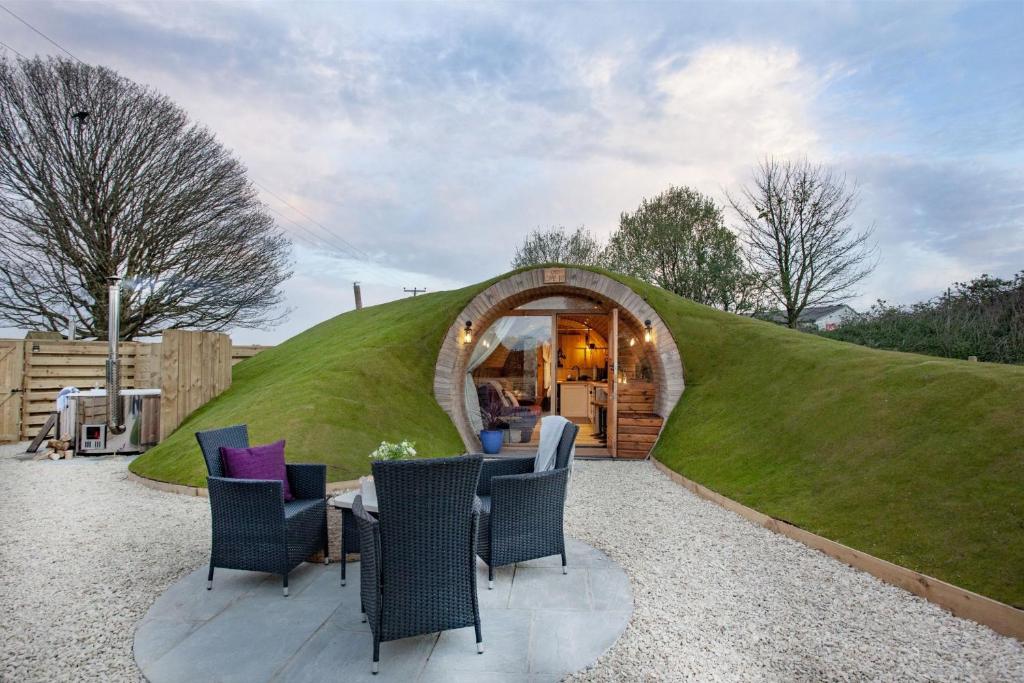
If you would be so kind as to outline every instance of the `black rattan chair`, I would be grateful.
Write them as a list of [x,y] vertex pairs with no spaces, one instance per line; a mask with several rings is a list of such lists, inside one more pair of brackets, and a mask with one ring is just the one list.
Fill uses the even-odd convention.
[[208,468],[208,490],[211,509],[212,545],[207,589],[212,589],[215,567],[268,572],[283,575],[283,595],[288,596],[288,573],[322,548],[325,564],[329,563],[326,508],[326,466],[322,464],[286,464],[289,485],[295,500],[284,502],[281,481],[240,479],[224,477],[220,447],[244,448],[249,446],[247,428],[244,424],[195,434]]
[[479,512],[475,497],[482,461],[479,455],[424,460],[375,462],[372,466],[378,504],[377,519],[364,510],[361,496],[356,496],[352,509],[358,529],[360,544],[361,597],[364,613],[373,634],[373,674],[378,668],[380,643],[438,631],[475,626],[478,653],[483,651],[476,582],[475,545]]
[[560,553],[562,559],[563,573],[567,573],[564,534],[564,508],[569,472],[569,462],[579,427],[570,423],[565,425],[557,447],[555,468],[544,472],[533,472],[534,457],[493,459],[484,462],[477,491],[481,506],[477,546],[477,554],[489,567],[488,587],[493,588],[494,568]]

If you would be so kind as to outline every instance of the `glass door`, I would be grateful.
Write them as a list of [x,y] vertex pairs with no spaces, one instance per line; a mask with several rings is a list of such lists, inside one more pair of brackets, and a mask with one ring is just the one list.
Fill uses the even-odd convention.
[[580,311],[555,315],[556,361],[554,370],[556,384],[554,411],[578,425],[577,447],[603,450],[607,443],[608,412],[609,363],[612,356],[609,352],[610,316],[599,311],[593,313]]
[[467,407],[471,424],[497,421],[505,433],[504,442],[511,446],[536,444],[539,440],[539,419],[551,412],[552,396],[554,392],[554,377],[551,371],[553,351],[552,336],[552,316],[514,315],[498,319],[481,337],[473,351],[468,368]]

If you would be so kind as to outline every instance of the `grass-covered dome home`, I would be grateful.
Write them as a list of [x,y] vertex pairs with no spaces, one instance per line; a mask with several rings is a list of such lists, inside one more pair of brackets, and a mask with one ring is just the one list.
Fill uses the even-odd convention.
[[342,314],[236,366],[231,388],[197,411],[163,443],[131,462],[131,471],[149,479],[193,486],[205,485],[205,468],[193,435],[197,430],[245,422],[257,443],[286,437],[288,460],[327,463],[330,481],[351,480],[370,471],[369,453],[383,440],[414,440],[422,457],[450,455],[480,448],[481,413],[500,422],[504,447],[513,451],[536,442],[539,416],[558,412],[581,424],[580,455],[655,459],[689,479],[756,510],[870,554],[1019,607],[1024,600],[1024,367],[977,363],[874,350],[835,341],[705,307],[633,279],[598,270],[553,266],[518,271],[463,289],[420,296]]

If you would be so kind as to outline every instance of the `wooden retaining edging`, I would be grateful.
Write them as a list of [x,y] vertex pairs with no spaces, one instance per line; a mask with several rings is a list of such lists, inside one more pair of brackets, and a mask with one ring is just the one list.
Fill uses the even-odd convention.
[[904,589],[940,606],[955,615],[984,625],[1001,634],[1024,641],[1024,611],[982,595],[859,551],[764,514],[720,494],[680,475],[652,457],[651,462],[673,481],[697,495],[739,515],[752,522],[822,552],[831,557],[872,575],[884,582]]

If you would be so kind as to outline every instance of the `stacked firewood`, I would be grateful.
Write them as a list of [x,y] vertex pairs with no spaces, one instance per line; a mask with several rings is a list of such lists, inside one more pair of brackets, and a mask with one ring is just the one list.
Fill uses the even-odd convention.
[[47,443],[47,449],[36,454],[33,459],[36,460],[48,459],[52,460],[69,459],[73,458],[73,451],[69,440],[50,439]]

